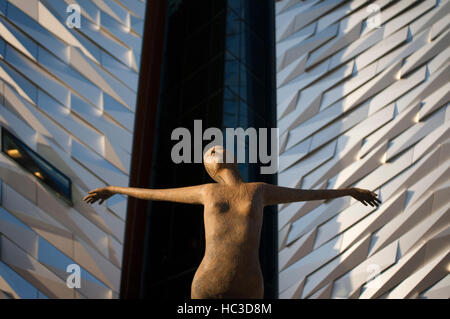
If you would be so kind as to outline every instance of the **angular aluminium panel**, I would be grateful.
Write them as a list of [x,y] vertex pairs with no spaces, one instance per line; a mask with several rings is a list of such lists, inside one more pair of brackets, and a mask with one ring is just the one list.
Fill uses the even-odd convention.
[[[118,298],[119,292],[127,198],[115,195],[103,205],[91,205],[81,201],[88,190],[112,184],[128,186],[129,173],[146,0],[1,0],[0,5],[0,124],[67,176],[72,182],[72,206],[56,197],[52,191],[4,154],[0,154],[0,244],[0,298]],[[79,266],[81,287],[73,290],[68,283],[75,273],[69,265]]]
[[449,207],[450,201],[448,195],[450,179],[449,36],[450,0],[370,1],[306,1],[282,0],[276,2],[277,68],[277,99],[278,125],[281,131],[278,185],[308,189],[357,187],[370,189],[378,194],[383,203],[377,208],[367,207],[352,198],[339,198],[326,202],[294,203],[279,206],[279,298],[447,298],[450,294],[448,275],[450,271]]

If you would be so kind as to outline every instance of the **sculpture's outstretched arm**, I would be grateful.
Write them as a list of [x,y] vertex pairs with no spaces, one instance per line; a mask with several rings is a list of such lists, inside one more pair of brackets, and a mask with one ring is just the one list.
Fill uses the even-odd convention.
[[82,199],[88,203],[94,203],[98,200],[101,200],[99,204],[104,203],[102,202],[115,194],[122,194],[145,200],[162,201],[166,201],[190,204],[203,204],[204,185],[199,185],[195,186],[183,187],[178,188],[158,189],[135,188],[131,187],[109,186],[92,190],[88,192],[88,195]]
[[264,183],[263,187],[264,201],[265,205],[274,205],[284,203],[315,200],[330,199],[345,196],[351,196],[360,201],[365,205],[378,206],[381,202],[377,197],[376,199],[377,194],[365,189],[356,188],[336,189],[314,190],[299,189],[283,187]]

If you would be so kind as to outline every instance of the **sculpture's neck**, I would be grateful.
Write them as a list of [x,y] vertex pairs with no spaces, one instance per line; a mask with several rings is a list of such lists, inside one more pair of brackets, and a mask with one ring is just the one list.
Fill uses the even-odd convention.
[[243,183],[243,181],[238,171],[231,169],[223,169],[218,176],[219,182],[228,185],[238,185]]

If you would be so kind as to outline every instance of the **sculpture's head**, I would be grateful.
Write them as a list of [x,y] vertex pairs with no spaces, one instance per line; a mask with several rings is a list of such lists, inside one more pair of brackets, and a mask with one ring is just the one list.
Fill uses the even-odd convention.
[[239,173],[237,160],[233,155],[233,162],[227,162],[226,159],[227,150],[220,145],[217,145],[210,148],[205,152],[203,157],[204,163],[205,168],[210,177],[217,182],[223,181],[220,176],[227,170],[231,170],[235,176],[239,176]]

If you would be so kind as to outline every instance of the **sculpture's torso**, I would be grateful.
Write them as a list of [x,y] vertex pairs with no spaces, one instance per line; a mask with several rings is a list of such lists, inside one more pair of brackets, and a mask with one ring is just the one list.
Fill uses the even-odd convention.
[[205,255],[194,277],[191,289],[191,298],[263,298],[263,280],[259,262],[258,253],[263,215],[263,208],[262,199],[257,183],[244,183],[237,186],[229,186],[221,184],[209,184],[207,189],[204,210],[205,236],[206,244]]

